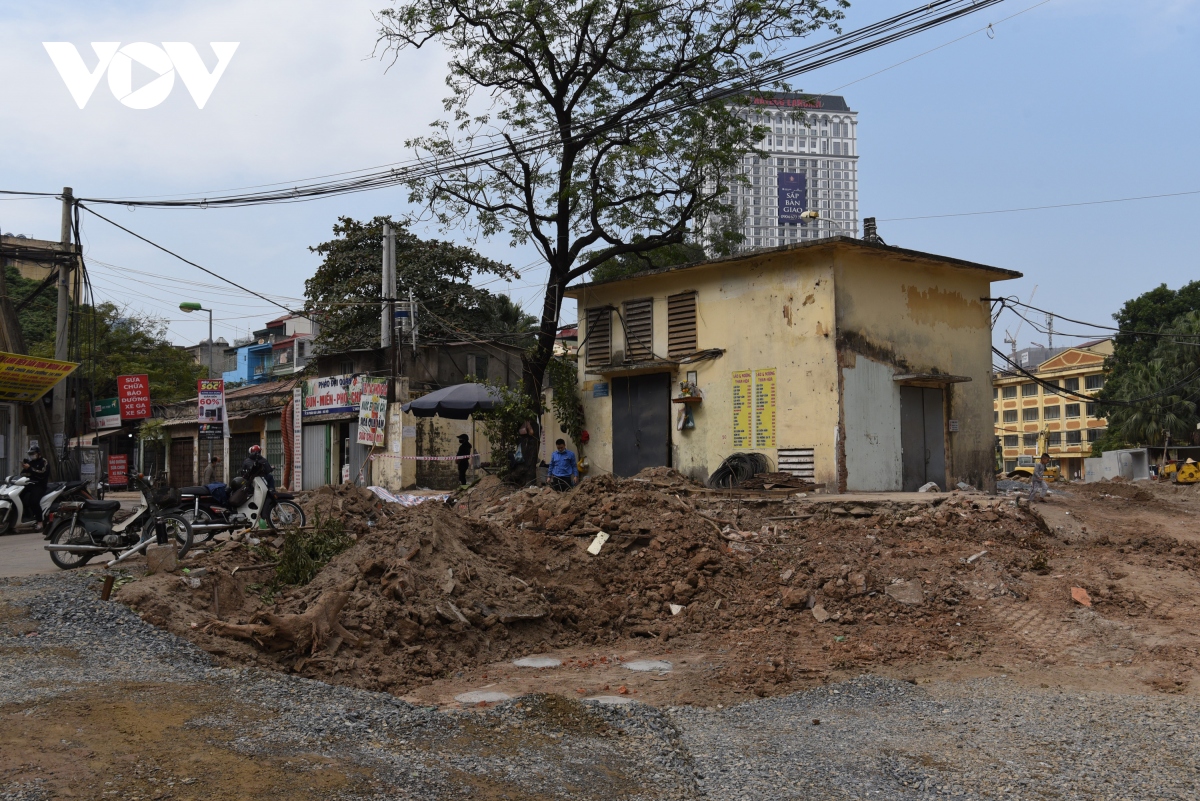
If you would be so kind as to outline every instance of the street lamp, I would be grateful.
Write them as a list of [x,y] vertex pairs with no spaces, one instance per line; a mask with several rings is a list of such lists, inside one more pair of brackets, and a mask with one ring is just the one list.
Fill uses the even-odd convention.
[[[208,352],[208,365],[207,378],[213,378],[213,343],[212,320],[212,310],[203,308],[200,303],[192,302],[183,302],[179,304],[179,308],[182,312],[189,313],[196,311],[203,311],[208,313],[209,317]],[[208,454],[209,464],[212,460],[212,441],[208,439]]]

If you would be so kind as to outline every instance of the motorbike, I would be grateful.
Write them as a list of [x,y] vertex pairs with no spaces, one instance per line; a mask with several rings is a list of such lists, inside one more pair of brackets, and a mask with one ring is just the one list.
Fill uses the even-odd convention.
[[265,519],[271,528],[281,530],[303,527],[307,519],[300,506],[294,502],[294,494],[271,490],[263,473],[253,473],[235,479],[223,492],[219,488],[216,494],[205,486],[184,487],[180,491],[180,501],[183,508],[182,514],[191,525],[197,543],[203,543],[220,532],[256,526]]
[[183,558],[193,545],[192,525],[179,513],[177,496],[158,497],[150,481],[139,475],[130,479],[130,485],[141,493],[140,504],[128,518],[116,523],[112,520],[122,504],[116,500],[101,501],[87,500],[64,503],[59,508],[49,532],[50,543],[45,547],[55,565],[64,570],[81,567],[100,554],[111,552],[115,558],[106,564],[111,567],[138,553],[142,553],[152,542],[165,545],[173,542],[179,559]]
[[[32,482],[28,476],[8,476],[0,487],[0,536],[22,526],[32,526],[36,519],[23,519],[34,510],[26,510],[22,494],[23,489]],[[62,502],[74,499],[89,499],[88,482],[84,481],[50,482],[39,503],[42,512],[41,519],[49,525],[53,518],[54,513]]]

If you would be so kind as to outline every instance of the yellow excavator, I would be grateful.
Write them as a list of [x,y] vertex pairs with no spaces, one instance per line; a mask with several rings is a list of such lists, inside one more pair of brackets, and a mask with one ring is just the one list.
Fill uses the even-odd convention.
[[[1048,429],[1044,426],[1038,437],[1036,456],[1019,455],[1016,467],[1006,475],[1010,478],[1031,478],[1034,472],[1035,465],[1042,454],[1047,452]],[[1046,468],[1044,477],[1047,482],[1060,481],[1061,471],[1060,462],[1052,457]]]

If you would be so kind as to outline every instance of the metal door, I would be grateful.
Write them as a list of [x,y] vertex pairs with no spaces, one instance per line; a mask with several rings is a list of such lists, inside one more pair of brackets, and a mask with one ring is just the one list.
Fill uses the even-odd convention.
[[[349,465],[349,479],[351,483],[358,483],[358,471],[363,468],[370,450],[369,446],[357,444],[358,422],[350,423],[347,452],[347,461]],[[370,483],[369,467],[363,471],[363,485]]]
[[169,486],[176,488],[194,485],[196,481],[194,455],[194,444],[191,437],[171,439],[170,458]]
[[324,424],[302,426],[302,489],[307,490],[315,489],[329,483],[329,451],[328,426]]
[[670,391],[671,375],[666,373],[612,379],[613,472],[619,476],[632,476],[644,468],[669,465],[670,420]]
[[901,386],[901,429],[903,490],[912,492],[931,480],[943,489],[946,478],[943,396],[942,389]]

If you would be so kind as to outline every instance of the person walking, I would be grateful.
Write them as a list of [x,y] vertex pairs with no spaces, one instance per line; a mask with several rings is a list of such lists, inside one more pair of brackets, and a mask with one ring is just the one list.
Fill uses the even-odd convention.
[[1047,453],[1043,453],[1040,458],[1039,462],[1035,465],[1033,473],[1031,477],[1031,487],[1028,500],[1031,504],[1035,499],[1039,491],[1044,501],[1048,495],[1048,487],[1045,477],[1045,473],[1050,461],[1050,457]]
[[201,483],[204,487],[214,483],[220,483],[223,476],[220,466],[220,457],[213,455],[210,459],[209,463],[204,469]]
[[460,444],[457,453],[457,458],[456,463],[458,471],[460,485],[467,485],[467,472],[472,452],[472,447],[468,435],[464,434],[459,434],[458,439]]
[[573,451],[567,450],[564,439],[557,439],[556,444],[556,451],[552,454],[547,475],[547,483],[557,491],[567,491],[578,482],[579,478],[576,455]]

